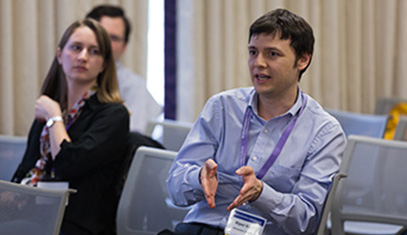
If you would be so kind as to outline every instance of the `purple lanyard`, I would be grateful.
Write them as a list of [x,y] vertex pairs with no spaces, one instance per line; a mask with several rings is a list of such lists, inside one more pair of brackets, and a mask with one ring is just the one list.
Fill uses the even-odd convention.
[[76,119],[72,119],[66,126],[66,131],[68,131],[68,130],[75,120]]
[[[258,173],[257,176],[258,179],[262,179],[267,171],[273,164],[277,158],[280,154],[287,140],[293,129],[298,118],[302,113],[306,104],[306,97],[302,91],[301,93],[302,101],[302,105],[299,114],[294,117],[294,118],[285,129],[277,143],[274,149],[266,162]],[[240,166],[244,166],[246,161],[247,148],[248,142],[248,134],[250,127],[250,123],[252,115],[251,109],[248,106],[245,113],[243,124],[243,127],[241,135],[240,161]]]

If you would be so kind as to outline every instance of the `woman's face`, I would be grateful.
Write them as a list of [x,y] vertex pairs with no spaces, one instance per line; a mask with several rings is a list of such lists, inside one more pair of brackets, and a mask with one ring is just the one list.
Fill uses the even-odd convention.
[[99,47],[95,33],[89,28],[85,26],[81,26],[74,30],[74,31],[65,45],[62,49],[60,48],[57,49],[57,58],[63,69],[68,83],[74,83],[86,85],[95,85],[97,81],[97,77],[104,69],[104,60]]

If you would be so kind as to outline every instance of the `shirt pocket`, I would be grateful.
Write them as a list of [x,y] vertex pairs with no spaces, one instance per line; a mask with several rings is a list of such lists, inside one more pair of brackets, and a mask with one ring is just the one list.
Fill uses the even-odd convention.
[[266,175],[264,176],[263,181],[267,184],[272,187],[276,190],[283,193],[287,193],[291,192],[293,187],[298,180],[300,175],[301,169],[302,168],[289,167],[281,165],[275,164],[275,165],[271,167]]

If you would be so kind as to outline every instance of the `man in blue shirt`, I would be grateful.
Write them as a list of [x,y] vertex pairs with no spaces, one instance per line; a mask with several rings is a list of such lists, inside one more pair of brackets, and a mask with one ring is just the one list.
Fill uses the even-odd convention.
[[145,134],[147,130],[148,121],[157,119],[162,112],[162,108],[156,101],[147,89],[145,79],[138,75],[128,68],[122,65],[120,59],[125,52],[128,44],[131,30],[130,22],[125,14],[124,10],[120,6],[108,5],[99,5],[93,8],[86,16],[87,17],[97,20],[104,28],[110,36],[113,55],[116,61],[116,67],[120,94],[126,106],[130,112],[130,130],[133,132],[138,132]]
[[302,74],[308,67],[312,58],[314,39],[312,28],[304,19],[284,9],[276,9],[258,18],[250,27],[248,51],[248,63],[253,87],[229,90],[216,95],[209,99],[186,139],[171,169],[167,182],[169,194],[175,204],[181,206],[193,205],[183,222],[176,227],[175,234],[222,234],[232,209],[238,208],[267,219],[264,234],[314,234],[318,226],[325,199],[330,188],[334,174],[338,172],[342,156],[346,143],[346,138],[338,121],[325,112],[315,100],[300,90],[299,83]]

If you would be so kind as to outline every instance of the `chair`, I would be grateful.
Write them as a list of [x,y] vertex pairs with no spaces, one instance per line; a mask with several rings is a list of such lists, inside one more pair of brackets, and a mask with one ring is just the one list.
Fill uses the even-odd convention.
[[399,117],[399,120],[397,124],[393,140],[407,141],[407,116],[402,115],[402,116]]
[[329,228],[330,228],[327,224],[329,219],[332,203],[336,190],[338,184],[341,179],[346,177],[347,175],[343,173],[339,172],[334,176],[330,191],[325,201],[323,212],[321,216],[319,227],[317,233],[317,235],[328,235],[329,233]]
[[407,137],[405,133],[406,127],[406,117],[403,121],[403,116],[407,114],[406,106],[407,104],[407,99],[403,98],[389,97],[381,97],[376,100],[375,114],[385,114],[390,116],[388,121],[386,134],[385,139],[403,140],[407,141]]
[[17,168],[23,157],[26,146],[27,139],[24,137],[8,136],[4,135],[0,135],[0,180],[4,180],[9,181],[12,179],[13,175]]
[[407,103],[407,99],[403,98],[389,97],[381,97],[376,100],[376,101],[374,114],[379,115],[385,115],[390,113],[390,112],[393,108],[396,105],[403,102]]
[[380,115],[362,114],[330,109],[326,111],[336,118],[340,123],[346,135],[347,136],[352,135],[360,135],[379,138],[383,138],[386,128],[388,117],[387,115]]
[[[146,134],[161,143],[166,149],[174,151],[178,151],[181,147],[193,124],[191,123],[166,119],[162,121],[150,121],[148,124]],[[154,135],[158,132],[158,136]]]
[[128,174],[119,203],[116,220],[118,235],[133,235],[156,234],[160,231],[167,229],[173,230],[176,224],[182,221],[189,208],[180,208],[172,204],[168,196],[166,185],[166,180],[170,168],[177,152],[142,146],[137,149]]
[[332,203],[331,214],[332,227],[331,231],[333,235],[352,234],[400,234],[407,225],[407,187],[405,187],[405,182],[407,178],[407,142],[373,138],[361,136],[350,136],[345,151],[340,171],[348,174],[345,179],[340,180]]
[[47,189],[28,186],[0,180],[0,234],[27,235],[25,234],[40,235],[53,234],[58,235],[59,233],[69,193],[76,191],[68,189],[70,190]]

